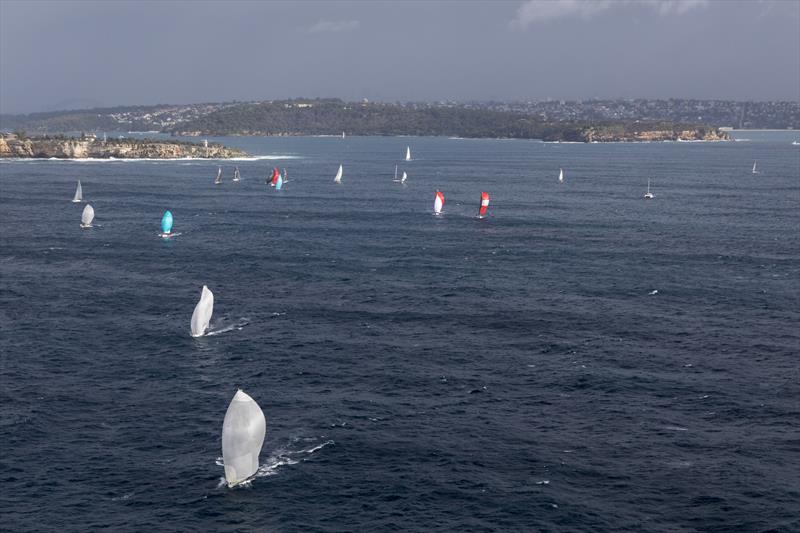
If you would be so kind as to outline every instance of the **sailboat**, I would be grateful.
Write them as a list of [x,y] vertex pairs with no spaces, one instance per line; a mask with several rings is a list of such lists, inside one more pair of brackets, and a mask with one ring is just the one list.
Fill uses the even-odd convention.
[[342,177],[343,173],[343,166],[340,164],[339,168],[335,177],[334,180],[335,183],[340,184],[341,182]]
[[404,185],[407,179],[407,173],[404,171],[400,179],[400,183]]
[[437,190],[435,194],[434,207],[434,215],[440,215],[444,205],[444,200],[445,202],[444,196],[441,192]]
[[398,166],[396,165],[394,178],[393,181],[394,182],[398,183],[405,184],[405,183],[407,179],[407,173],[404,171],[399,179],[398,178],[397,174],[398,170]]
[[259,464],[259,457],[265,436],[266,430],[266,421],[263,412],[257,403],[239,388],[230,403],[224,418],[222,432],[222,448],[225,477],[228,487],[231,488],[247,480],[257,472]]
[[194,310],[191,319],[191,333],[192,337],[198,337],[203,336],[208,329],[211,317],[213,313],[214,296],[212,292],[204,285],[201,293],[201,297]]
[[488,208],[490,200],[490,196],[488,192],[481,192],[481,196],[480,200],[478,218],[485,218]]
[[344,131],[343,130],[341,138],[344,139],[345,139],[346,136]]
[[559,183],[563,183],[564,181],[564,174],[563,169],[560,169],[560,172],[558,178]]
[[219,167],[218,168],[218,172],[215,179],[214,183],[217,184],[221,184],[222,182],[222,170],[221,166]]
[[92,228],[92,222],[94,218],[94,210],[91,205],[87,204],[84,209],[82,213],[81,220],[81,228]]
[[752,169],[752,174],[758,174],[759,172],[757,169],[757,161],[754,161],[754,163]]
[[411,161],[411,157],[410,146],[407,146],[407,149],[405,157],[405,161]]
[[274,186],[277,184],[278,178],[281,176],[277,167],[274,167],[270,183],[270,186]]
[[239,182],[240,180],[240,172],[238,166],[236,166],[234,172],[232,181],[235,182]]
[[82,188],[80,180],[78,180],[76,191],[74,197],[72,201],[74,203],[80,203],[82,200]]
[[654,194],[650,191],[650,179],[648,178],[647,192],[644,194],[644,198],[647,199],[652,199],[654,198]]
[[173,216],[170,210],[166,210],[162,217],[161,224],[161,229],[162,231],[160,235],[163,238],[169,238],[171,235],[171,231],[173,224]]

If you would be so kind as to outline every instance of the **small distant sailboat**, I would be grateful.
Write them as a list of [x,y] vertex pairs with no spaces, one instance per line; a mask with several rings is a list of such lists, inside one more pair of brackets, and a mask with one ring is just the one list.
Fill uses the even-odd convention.
[[339,168],[336,175],[334,179],[334,183],[339,184],[341,183],[341,181],[343,173],[343,165],[340,164]]
[[231,488],[247,480],[257,472],[259,464],[259,457],[266,431],[266,421],[263,412],[257,403],[249,395],[238,389],[225,414],[222,431],[222,448],[225,477],[228,487]]
[[404,185],[407,179],[407,173],[404,171],[400,179],[400,183]]
[[437,190],[435,194],[434,207],[434,215],[440,215],[442,211],[444,204],[445,199],[443,193]]
[[201,297],[194,310],[191,319],[191,333],[192,337],[199,337],[204,335],[208,329],[213,312],[214,296],[212,292],[204,285],[201,293]]
[[235,182],[239,182],[240,180],[240,172],[238,166],[236,166],[234,170],[234,172],[232,181]]
[[490,196],[488,192],[481,192],[481,195],[479,209],[478,218],[482,219],[486,217],[487,212],[490,200]]
[[278,180],[280,176],[280,173],[277,167],[274,167],[270,183],[270,186],[276,186]]
[[410,146],[407,146],[407,149],[405,157],[405,161],[411,161],[411,157]]
[[757,169],[757,161],[754,161],[754,163],[752,169],[752,174],[758,174],[759,172]]
[[560,169],[559,175],[558,178],[559,183],[563,183],[564,181],[564,174],[563,169]]
[[218,172],[215,178],[214,183],[215,184],[221,184],[222,182],[222,170],[221,166],[219,167],[218,168]]
[[78,180],[77,185],[77,186],[74,197],[72,201],[74,203],[80,203],[82,200],[82,188],[80,180]]
[[171,237],[171,231],[173,224],[173,216],[170,210],[166,210],[162,217],[161,224],[161,231],[160,237],[165,238]]
[[800,140],[794,140],[791,144],[795,146],[799,146],[800,144]]
[[81,228],[91,228],[93,219],[95,215],[93,207],[91,205],[87,204],[84,209],[82,213],[81,220]]
[[343,130],[341,138],[344,139],[345,139],[346,136],[344,131]]
[[405,183],[407,179],[407,173],[404,171],[399,179],[398,178],[397,174],[398,170],[398,166],[396,165],[394,178],[393,181],[394,182],[398,183],[405,184]]
[[646,192],[644,195],[644,198],[647,199],[652,199],[654,198],[654,194],[650,191],[650,179],[648,179],[647,191]]

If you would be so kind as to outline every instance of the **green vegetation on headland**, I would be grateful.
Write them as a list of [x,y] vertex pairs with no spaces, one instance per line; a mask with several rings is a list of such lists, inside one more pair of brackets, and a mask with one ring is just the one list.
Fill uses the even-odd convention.
[[199,104],[183,106],[157,106],[21,115],[0,117],[0,127],[38,132],[91,131],[97,132],[126,130],[151,131],[192,136],[251,135],[293,136],[308,135],[366,135],[451,136],[456,137],[538,139],[550,141],[593,142],[658,140],[724,140],[728,136],[712,126],[651,120],[547,120],[541,115],[515,110],[498,110],[475,104],[414,104],[350,103],[335,99],[296,99],[292,100],[249,103]]
[[86,135],[81,137],[51,136],[30,137],[20,132],[13,134],[0,135],[0,158],[112,158],[139,159],[163,159],[192,157],[197,158],[229,158],[247,155],[240,150],[228,148],[216,143],[209,143],[208,145],[170,140],[166,141],[145,139],[98,139],[93,135]]

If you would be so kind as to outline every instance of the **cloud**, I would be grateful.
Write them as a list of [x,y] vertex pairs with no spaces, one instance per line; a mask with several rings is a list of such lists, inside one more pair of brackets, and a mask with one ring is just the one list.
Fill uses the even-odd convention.
[[321,20],[311,27],[310,27],[308,31],[313,33],[322,32],[342,32],[356,30],[360,24],[359,20],[336,21],[331,21]]
[[587,19],[601,12],[616,9],[645,6],[656,11],[660,15],[676,14],[681,15],[693,9],[708,5],[708,0],[528,0],[520,6],[515,17],[511,22],[512,27],[523,29],[532,24],[549,21],[560,18],[577,17]]

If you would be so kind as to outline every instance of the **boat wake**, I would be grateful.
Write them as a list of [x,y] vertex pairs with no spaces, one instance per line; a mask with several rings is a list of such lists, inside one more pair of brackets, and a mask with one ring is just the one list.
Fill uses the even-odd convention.
[[[276,475],[281,467],[290,466],[306,461],[316,452],[329,445],[335,445],[334,440],[320,440],[325,437],[315,438],[310,438],[294,437],[287,443],[273,450],[259,467],[256,473],[247,480],[236,486],[249,486],[256,478],[267,477]],[[217,488],[226,487],[226,481],[223,475],[219,480]],[[216,465],[224,467],[223,457],[217,457],[216,461]]]
[[226,324],[226,319],[222,319],[215,324],[213,329],[208,329],[210,330],[203,335],[205,336],[212,336],[236,330],[241,330],[245,326],[249,324],[249,318],[243,317],[232,324]]

